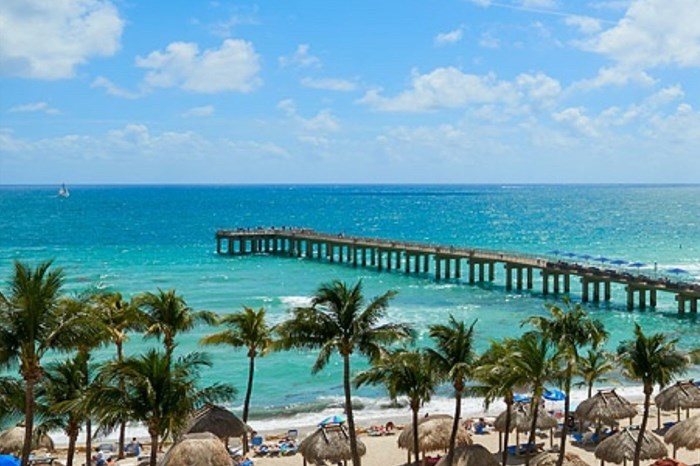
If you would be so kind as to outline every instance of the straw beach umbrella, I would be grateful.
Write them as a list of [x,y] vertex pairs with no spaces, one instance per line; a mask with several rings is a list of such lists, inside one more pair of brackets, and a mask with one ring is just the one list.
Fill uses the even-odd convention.
[[[340,425],[330,425],[328,426],[322,426],[303,440],[300,444],[298,450],[302,454],[304,466],[308,463],[319,465],[329,462],[333,464],[340,462],[346,462],[352,458],[352,452],[350,446],[349,435],[344,426]],[[364,443],[358,439],[357,444],[359,456],[364,456],[366,453],[366,447]]]
[[[509,430],[511,432],[516,429],[516,445],[519,444],[519,433],[523,431],[529,431],[529,426],[525,430],[519,429],[516,427],[523,425],[524,421],[527,417],[524,407],[520,404],[515,404],[509,408],[511,412]],[[506,430],[506,417],[509,409],[506,409],[495,418],[494,427],[499,433],[499,447],[501,451],[507,447],[507,445],[502,445],[502,435]]]
[[613,424],[616,420],[627,418],[633,418],[637,413],[637,408],[627,400],[616,393],[614,389],[612,390],[599,390],[597,394],[590,398],[580,403],[575,410],[575,418],[597,423]]
[[[475,444],[473,445],[467,445],[456,448],[452,464],[452,466],[500,466],[499,462],[497,461],[492,453],[482,445]],[[447,457],[443,457],[437,464],[436,466],[448,466]]]
[[189,434],[203,432],[209,432],[221,439],[226,439],[230,437],[242,437],[246,432],[251,433],[253,430],[233,413],[219,406],[208,404],[195,412],[192,416],[187,426],[184,430],[184,434]]
[[[595,452],[596,458],[601,459],[601,466],[605,462],[622,463],[626,464],[626,460],[630,460],[634,459],[636,443],[639,435],[639,431],[627,428],[605,439],[596,447]],[[644,434],[640,458],[641,460],[656,459],[662,458],[666,456],[668,451],[665,445],[656,435],[649,431],[645,431]]]
[[[25,427],[17,426],[0,433],[0,454],[14,454],[18,456],[21,454],[24,443]],[[34,444],[32,447],[33,449],[44,448],[50,451],[54,451],[54,442],[48,435],[44,434],[40,436],[34,435],[33,438]]]
[[[654,399],[657,409],[657,428],[661,427],[661,420],[660,411],[677,411],[677,420],[680,421],[680,409],[700,408],[700,387],[696,386],[692,380],[689,381],[679,381],[658,393]],[[688,410],[685,418],[689,417]]]
[[199,433],[189,434],[183,436],[180,441],[171,447],[159,463],[159,466],[233,466],[233,461],[224,445],[216,435],[208,432],[203,432]]
[[[557,466],[558,454],[547,452],[545,452],[538,455],[531,460],[531,466]],[[591,466],[583,460],[578,455],[571,453],[565,453],[563,466]]]
[[[453,421],[453,417],[448,415],[432,415],[422,418],[418,423],[418,447],[424,458],[427,452],[442,450],[447,450],[449,447]],[[407,425],[400,434],[397,441],[400,448],[407,449],[410,463],[410,455],[413,451],[413,429],[412,425]],[[457,432],[456,446],[461,446],[468,445],[472,443],[471,437],[461,424]]]
[[700,449],[700,413],[678,423],[669,429],[664,436],[664,441],[673,445],[674,457],[678,447],[690,450]]

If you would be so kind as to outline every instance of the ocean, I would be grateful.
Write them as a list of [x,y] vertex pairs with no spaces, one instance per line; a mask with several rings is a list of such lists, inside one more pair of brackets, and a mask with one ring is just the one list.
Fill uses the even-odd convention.
[[[558,302],[552,294],[543,298],[536,280],[534,291],[505,291],[499,268],[495,284],[468,285],[459,281],[435,282],[431,276],[410,276],[306,259],[266,256],[229,257],[216,255],[215,231],[221,228],[287,226],[312,228],[319,231],[536,254],[551,258],[553,250],[642,262],[639,272],[662,274],[674,267],[687,271],[674,278],[700,282],[700,185],[380,185],[290,186],[69,186],[71,197],[59,199],[56,186],[0,186],[0,287],[5,293],[15,259],[35,264],[51,258],[66,271],[68,293],[94,289],[121,291],[127,297],[146,291],[175,288],[192,308],[231,314],[245,306],[266,308],[271,324],[284,320],[292,307],[305,304],[319,284],[338,279],[351,283],[361,279],[368,298],[392,289],[399,291],[388,312],[388,320],[412,323],[418,332],[417,346],[429,345],[428,325],[445,321],[449,314],[476,324],[476,347],[481,352],[493,339],[522,334],[521,320],[531,315],[546,313],[544,304]],[[320,374],[310,374],[316,353],[295,351],[268,355],[257,360],[251,424],[259,430],[281,429],[296,425],[311,425],[327,415],[342,413],[341,362],[335,357]],[[611,336],[607,349],[614,350],[620,341],[631,338],[634,321],[648,332],[662,331],[678,339],[682,350],[700,346],[700,319],[691,313],[679,317],[673,297],[660,294],[657,309],[626,311],[624,290],[614,287],[612,302],[583,306],[591,315],[603,321]],[[198,346],[199,338],[216,330],[202,325],[190,333],[179,335],[177,352],[207,351],[214,365],[203,373],[201,383],[226,382],[237,386],[239,395],[230,407],[240,413],[245,387],[248,363],[244,350]],[[359,421],[408,415],[408,408],[388,408],[386,393],[379,387],[364,387],[356,391]],[[452,411],[449,387],[442,387],[426,411]],[[157,343],[133,334],[125,350],[133,355]],[[483,410],[481,400],[466,400],[466,414]],[[642,395],[632,382],[620,380],[622,392]],[[96,352],[96,360],[112,358],[115,349],[107,347]],[[358,356],[352,360],[354,370],[366,369],[367,363]],[[579,286],[572,280],[572,301],[580,301]],[[700,368],[694,367],[688,375],[700,377]],[[583,399],[584,391],[577,391],[572,401]]]

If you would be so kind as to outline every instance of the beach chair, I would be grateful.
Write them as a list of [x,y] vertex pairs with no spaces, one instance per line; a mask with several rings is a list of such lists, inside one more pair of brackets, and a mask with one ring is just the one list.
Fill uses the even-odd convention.
[[298,437],[298,436],[299,433],[297,429],[289,429],[287,433],[287,439],[291,441],[295,441]]
[[571,434],[571,435],[574,440],[574,443],[578,445],[583,445],[584,440],[584,436],[582,433],[578,432],[575,432]]
[[476,426],[475,424],[474,430],[476,434],[485,434],[487,433],[486,426],[477,424]]
[[251,439],[251,446],[256,447],[257,447],[261,446],[263,442],[263,438],[260,436],[256,436]]

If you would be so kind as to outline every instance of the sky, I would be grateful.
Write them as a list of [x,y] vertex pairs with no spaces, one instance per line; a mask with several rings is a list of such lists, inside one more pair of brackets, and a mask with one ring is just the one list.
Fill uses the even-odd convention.
[[62,184],[444,183],[699,183],[700,171],[700,0],[267,0],[252,1],[130,0],[1,0],[0,5],[0,184]]

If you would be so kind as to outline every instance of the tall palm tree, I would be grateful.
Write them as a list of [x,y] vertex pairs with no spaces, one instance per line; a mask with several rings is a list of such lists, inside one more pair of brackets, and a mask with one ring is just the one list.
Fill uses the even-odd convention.
[[10,281],[10,291],[7,295],[0,293],[0,367],[19,363],[19,372],[25,383],[25,436],[22,454],[22,465],[27,466],[32,443],[32,433],[34,426],[35,387],[43,377],[42,359],[49,350],[66,351],[70,349],[84,336],[81,332],[89,324],[82,312],[71,313],[60,304],[64,275],[62,269],[51,269],[52,261],[41,263],[35,268],[17,261],[14,264],[14,273]]
[[648,336],[644,334],[639,324],[635,324],[634,339],[622,342],[618,350],[618,356],[622,366],[624,375],[628,378],[643,382],[643,391],[645,396],[643,416],[635,449],[634,460],[634,466],[640,466],[640,454],[648,420],[651,396],[653,392],[654,385],[658,384],[661,388],[668,385],[673,379],[686,371],[689,361],[686,355],[676,349],[677,339],[669,340],[663,333],[656,333]]
[[604,376],[614,370],[615,366],[613,362],[613,356],[609,353],[604,351],[589,349],[585,355],[580,357],[578,361],[577,373],[583,380],[575,385],[580,386],[587,386],[587,396],[589,399],[592,395],[593,386],[597,380],[603,382],[609,380]]
[[85,384],[86,375],[84,370],[88,367],[87,354],[78,352],[74,357],[62,361],[49,364],[45,373],[45,379],[42,385],[41,395],[40,399],[48,408],[52,414],[60,416],[60,423],[68,437],[67,466],[73,466],[76,442],[81,427],[88,415],[88,406],[85,402],[85,394],[88,388]]
[[405,395],[408,399],[412,415],[414,457],[417,464],[419,460],[418,431],[418,411],[425,403],[430,401],[431,397],[440,381],[440,373],[437,367],[432,363],[429,354],[416,351],[396,350],[385,355],[373,363],[373,367],[358,374],[355,378],[355,385],[358,387],[365,384],[385,384],[391,396]]
[[[512,368],[518,374],[517,378],[526,382],[532,392],[532,397],[530,405],[532,421],[528,444],[534,444],[539,407],[541,402],[545,383],[557,378],[561,374],[560,365],[561,361],[558,347],[549,339],[539,332],[532,331],[526,333],[515,341]],[[526,455],[526,465],[529,466],[530,455]]]
[[403,324],[378,324],[385,315],[390,301],[396,294],[393,290],[373,299],[365,306],[361,280],[351,287],[340,281],[335,281],[321,285],[312,299],[311,307],[294,308],[293,317],[276,327],[280,338],[280,348],[308,348],[320,350],[316,361],[312,368],[312,373],[317,373],[325,367],[334,352],[338,352],[343,360],[343,381],[345,400],[345,407],[348,423],[353,466],[361,466],[361,461],[358,452],[351,397],[350,356],[356,351],[375,361],[382,353],[385,346],[411,336],[411,328]]
[[[124,344],[129,338],[128,332],[145,330],[146,315],[138,307],[123,299],[121,293],[115,292],[95,294],[92,298],[97,319],[104,324],[107,332],[106,338],[116,347],[116,361],[120,362],[124,360],[123,348]],[[125,415],[119,424],[118,451],[118,458],[124,458],[125,430],[128,419]],[[123,380],[118,385],[123,388]]]
[[[550,313],[550,318],[542,316],[532,316],[523,323],[530,323],[540,331],[558,347],[560,355],[565,362],[563,378],[564,391],[566,396],[564,402],[564,419],[568,419],[570,407],[571,384],[579,356],[579,348],[590,345],[596,349],[608,336],[601,321],[590,319],[586,313],[579,305],[572,306],[568,299],[564,299],[565,309],[554,305],[546,305]],[[562,466],[565,456],[566,442],[562,440],[557,463],[557,466]],[[568,432],[568,423],[564,422],[561,438],[566,440]]]
[[[211,365],[206,355],[199,353],[191,353],[172,362],[168,355],[152,349],[142,355],[127,358],[121,362],[112,362],[103,367],[97,383],[89,396],[90,403],[98,408],[98,418],[103,425],[116,425],[120,420],[125,407],[132,420],[144,423],[151,438],[150,466],[155,466],[161,438],[165,438],[182,428],[193,411],[204,403],[231,400],[235,391],[232,386],[216,384],[199,390],[196,385],[201,367]],[[126,393],[122,393],[118,385],[121,380],[125,381]]]
[[455,403],[455,410],[448,454],[447,464],[451,466],[454,455],[455,443],[461,415],[461,402],[466,382],[470,376],[473,369],[475,357],[473,346],[475,320],[469,327],[464,321],[458,322],[451,314],[447,325],[438,324],[430,326],[429,334],[436,343],[436,348],[427,349],[431,362],[446,379],[450,380],[454,389]]
[[217,315],[209,311],[195,311],[189,307],[183,297],[177,294],[174,289],[166,291],[158,289],[157,293],[147,292],[136,297],[134,302],[146,315],[146,336],[154,336],[158,339],[162,338],[167,357],[171,358],[175,345],[175,336],[179,333],[191,330],[199,320],[213,326],[217,321]]
[[[236,348],[243,347],[247,348],[247,355],[249,359],[248,379],[243,410],[243,420],[246,424],[248,420],[250,403],[252,391],[256,357],[265,355],[272,347],[273,341],[272,332],[265,319],[266,312],[263,307],[257,311],[244,306],[243,312],[226,315],[219,322],[230,327],[226,330],[203,337],[199,342],[204,345],[228,345]],[[244,450],[247,450],[247,433],[244,433]]]
[[506,418],[502,456],[502,462],[503,466],[507,465],[508,455],[507,447],[511,428],[511,416],[513,409],[515,388],[526,385],[527,376],[514,368],[513,363],[516,354],[515,347],[515,340],[508,337],[501,341],[492,341],[488,350],[479,358],[474,371],[474,378],[480,383],[471,390],[484,397],[484,401],[487,408],[495,399],[503,398],[506,405]]

